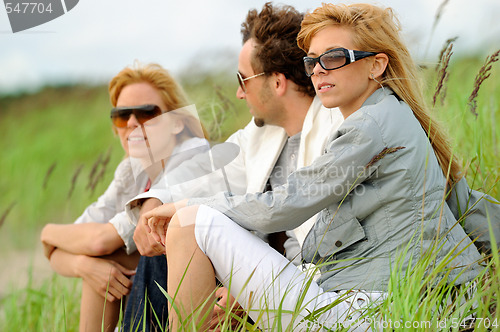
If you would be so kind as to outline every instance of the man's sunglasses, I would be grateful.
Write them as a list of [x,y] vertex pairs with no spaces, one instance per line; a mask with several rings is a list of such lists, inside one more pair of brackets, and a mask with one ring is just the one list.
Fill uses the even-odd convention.
[[372,52],[368,52],[353,50],[342,48],[336,48],[325,52],[316,58],[304,56],[303,60],[304,62],[306,75],[309,77],[313,75],[314,68],[318,62],[324,70],[333,70],[338,69],[352,63],[356,61],[367,57],[376,55],[377,53]]
[[265,72],[260,73],[246,78],[242,77],[244,76],[239,72],[237,72],[237,74],[238,82],[244,93],[247,93],[246,87],[244,82],[253,78],[258,77],[265,74]]
[[128,107],[118,107],[112,108],[110,116],[113,125],[119,128],[123,128],[127,126],[127,123],[131,115],[134,114],[138,122],[142,125],[146,122],[162,114],[162,111],[159,106],[152,104],[145,105],[136,106]]

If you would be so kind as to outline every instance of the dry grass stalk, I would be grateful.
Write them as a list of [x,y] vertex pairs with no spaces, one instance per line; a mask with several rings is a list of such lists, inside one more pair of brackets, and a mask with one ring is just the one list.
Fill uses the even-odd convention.
[[436,27],[439,22],[442,15],[444,11],[445,6],[448,4],[449,0],[444,0],[440,5],[437,10],[434,20],[432,31],[434,31]]
[[230,111],[234,112],[235,105],[232,101],[223,94],[222,89],[218,84],[214,84],[214,89],[217,97],[220,101],[220,103],[212,106],[211,109],[211,119],[209,122],[209,126],[208,130],[210,134],[212,140],[217,141],[221,139],[222,133],[221,128],[224,126],[222,125],[227,118]]
[[88,182],[86,188],[86,189],[90,189],[91,188],[94,181],[95,176],[97,173],[98,168],[101,163],[103,155],[101,152],[96,160],[92,166],[89,176]]
[[105,169],[106,168],[110,160],[111,156],[112,148],[110,147],[107,152],[106,155],[105,159],[102,161],[102,165]]
[[18,203],[14,201],[5,211],[0,218],[0,228],[3,225],[8,215],[12,209],[12,208]]
[[71,197],[73,192],[75,188],[77,179],[84,165],[82,163],[75,171],[72,177],[70,189],[68,194],[68,198],[70,198]]
[[[110,160],[112,148],[109,148],[104,159],[100,158],[99,157],[100,161],[101,168],[99,172],[95,177],[94,175],[93,181],[90,186],[91,193],[93,193],[98,183],[103,179],[108,165]],[[102,154],[99,156],[102,157]],[[97,166],[96,169],[97,171]]]
[[454,43],[458,38],[458,36],[454,36],[456,37],[450,38],[444,43],[444,44],[442,49],[441,49],[439,57],[438,56],[439,61],[437,65],[436,66],[436,71],[438,70],[442,63],[443,59],[443,57],[448,48],[449,48],[450,44]]
[[493,63],[498,61],[499,53],[500,55],[500,50],[498,50],[490,56],[487,57],[484,64],[481,68],[476,76],[473,90],[468,100],[471,112],[477,117],[478,113],[476,112],[477,106],[476,97],[477,99],[479,89],[482,84],[490,75],[490,71]]
[[384,148],[380,153],[373,157],[369,163],[365,166],[365,168],[369,168],[370,167],[378,161],[384,158],[386,155],[391,154],[397,151],[406,148],[402,146],[397,146],[399,147],[389,148]]
[[102,167],[99,173],[96,177],[94,182],[92,184],[90,189],[92,194],[93,194],[97,185],[104,176],[105,172],[105,169],[103,168]]
[[57,164],[57,161],[56,161],[49,167],[45,175],[42,187],[42,189],[46,189],[48,182],[48,181],[54,170]]
[[235,106],[233,102],[222,93],[222,88],[218,85],[214,85],[215,91],[217,96],[220,100],[222,102],[223,116],[224,116],[227,111],[233,110]]
[[440,59],[440,69],[438,73],[439,80],[433,97],[433,106],[435,106],[438,96],[442,95],[441,96],[441,101],[442,103],[446,96],[446,89],[445,84],[448,80],[449,76],[448,71],[447,71],[451,57],[453,53],[452,51],[453,45],[451,42],[444,51]]
[[429,49],[431,44],[432,38],[435,32],[437,26],[443,13],[444,13],[444,9],[447,4],[450,1],[448,0],[444,0],[440,5],[437,10],[435,15],[434,20],[431,31],[426,50],[426,54],[427,53]]

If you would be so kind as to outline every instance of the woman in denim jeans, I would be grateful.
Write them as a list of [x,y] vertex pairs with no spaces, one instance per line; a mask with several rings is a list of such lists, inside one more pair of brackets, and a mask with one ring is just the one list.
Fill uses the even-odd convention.
[[160,178],[162,173],[170,170],[197,152],[196,148],[208,148],[199,120],[185,109],[189,103],[182,89],[164,68],[155,64],[137,65],[125,68],[112,79],[109,85],[109,93],[112,106],[111,118],[113,130],[119,138],[126,157],[117,167],[113,180],[107,189],[95,203],[91,204],[73,224],[49,224],[44,227],[41,236],[47,258],[55,271],[64,276],[82,278],[82,295],[80,317],[80,330],[97,331],[103,326],[105,331],[113,331],[118,320],[121,299],[130,292],[132,285],[130,278],[133,274],[139,258],[132,236],[135,228],[130,222],[125,212],[125,205],[127,201],[146,190]]

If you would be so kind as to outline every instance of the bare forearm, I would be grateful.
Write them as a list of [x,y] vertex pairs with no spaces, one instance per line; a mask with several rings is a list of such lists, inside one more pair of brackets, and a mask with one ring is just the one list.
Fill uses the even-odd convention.
[[79,272],[78,266],[82,264],[85,258],[80,255],[76,255],[68,252],[61,249],[55,249],[52,254],[50,258],[50,264],[53,270],[59,274],[66,277],[81,277],[80,270]]
[[[83,255],[75,255],[60,249],[55,249],[50,258],[50,263],[53,269],[62,276],[69,277],[76,277],[81,278],[93,288],[96,292],[109,301],[113,301],[117,299],[121,299],[124,295],[128,294],[132,285],[130,277],[135,274],[134,268],[137,266],[139,255],[126,255],[124,251],[118,252],[112,255],[103,257],[94,257]],[[115,260],[115,259],[121,262],[127,266],[126,268]]]
[[78,230],[83,231],[85,227],[78,227],[84,225],[76,225],[72,224],[68,225],[48,224],[43,228],[41,235],[41,239],[42,243],[46,244],[65,250],[65,251],[77,254],[81,253],[85,250],[82,247],[85,242],[84,238],[85,236],[85,231],[79,234]]
[[99,256],[109,254],[113,252],[124,245],[123,241],[118,234],[114,226],[108,223],[104,224],[96,223],[86,223],[82,224],[76,224],[62,225],[50,224],[46,225],[42,231],[41,238],[42,243],[51,245],[64,250],[69,253],[95,256]]

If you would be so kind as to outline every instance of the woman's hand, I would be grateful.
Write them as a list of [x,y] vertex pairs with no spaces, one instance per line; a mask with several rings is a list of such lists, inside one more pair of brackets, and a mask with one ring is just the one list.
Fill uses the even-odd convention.
[[132,285],[129,277],[135,274],[135,270],[129,270],[118,263],[111,260],[101,258],[85,256],[81,255],[79,259],[84,260],[78,263],[78,274],[101,296],[111,302],[119,300],[130,292]]
[[50,243],[49,238],[50,230],[53,225],[51,224],[47,224],[42,230],[40,237],[40,240],[43,246],[44,252],[44,254],[49,261],[51,259],[50,258],[53,252],[57,247],[54,244]]
[[182,208],[186,206],[188,199],[187,199],[173,203],[166,203],[144,214],[143,222],[145,223],[145,227],[148,232],[152,235],[155,240],[165,246],[166,233],[170,220],[177,210]]
[[56,248],[56,247],[47,243],[42,241],[44,252],[44,254],[49,261],[50,259],[50,258],[53,252]]
[[138,250],[142,256],[154,257],[160,255],[165,254],[165,247],[156,241],[148,230],[147,220],[144,216],[145,213],[157,207],[163,205],[161,201],[155,198],[150,198],[144,201],[140,210],[140,216],[136,227],[134,232],[133,239],[136,244]]
[[52,224],[48,224],[43,227],[40,237],[40,240],[43,246],[44,252],[45,257],[50,260],[50,258],[53,252],[56,248],[57,247],[49,242],[49,238],[47,234],[50,232],[50,228],[52,227]]

